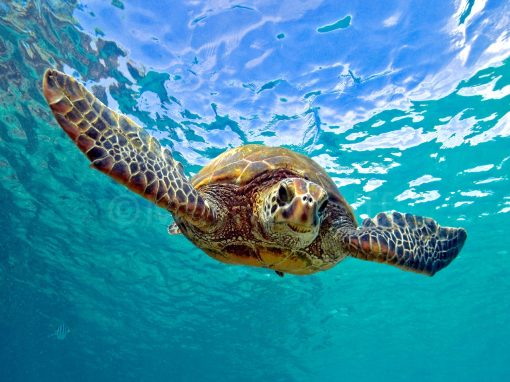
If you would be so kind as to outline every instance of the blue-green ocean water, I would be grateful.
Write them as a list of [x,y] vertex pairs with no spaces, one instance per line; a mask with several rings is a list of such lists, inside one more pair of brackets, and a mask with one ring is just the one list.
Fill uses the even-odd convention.
[[[407,1],[169,1],[7,1],[0,2],[0,381],[510,381],[510,278],[509,273],[510,191],[510,4],[505,0]],[[314,158],[327,169],[360,218],[390,209],[433,217],[443,225],[464,226],[470,235],[462,253],[449,267],[430,279],[387,266],[348,259],[329,271],[306,277],[278,277],[269,270],[222,265],[206,256],[183,238],[165,233],[172,217],[89,167],[86,160],[57,126],[42,98],[40,79],[46,67],[55,67],[79,78],[105,102],[139,122],[171,148],[190,175],[223,150],[246,143],[284,145]],[[71,330],[64,339],[52,335],[62,323]]]

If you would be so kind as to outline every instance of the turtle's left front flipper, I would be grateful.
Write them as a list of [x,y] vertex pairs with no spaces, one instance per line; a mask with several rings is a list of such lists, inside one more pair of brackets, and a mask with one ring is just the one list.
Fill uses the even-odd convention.
[[343,246],[354,257],[366,260],[392,264],[405,270],[426,274],[431,276],[448,265],[460,252],[467,237],[467,233],[463,228],[441,227],[433,219],[395,212],[391,213],[380,213],[373,219],[366,219],[358,229],[350,231],[346,235],[342,236]]
[[57,121],[82,152],[88,157],[94,167],[156,204],[197,226],[209,226],[216,220],[216,211],[209,201],[193,187],[185,175],[181,164],[174,159],[169,149],[163,148],[157,140],[128,118],[108,108],[73,78],[56,70],[49,69],[44,73],[43,86],[44,95]]

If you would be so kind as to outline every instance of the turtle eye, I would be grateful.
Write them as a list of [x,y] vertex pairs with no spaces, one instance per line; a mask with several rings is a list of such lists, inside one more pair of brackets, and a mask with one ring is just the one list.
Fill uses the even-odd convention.
[[328,199],[325,199],[320,206],[318,210],[318,213],[321,214],[324,212],[328,204]]
[[291,199],[291,196],[288,189],[284,185],[280,185],[278,192],[278,202],[282,204],[288,203]]

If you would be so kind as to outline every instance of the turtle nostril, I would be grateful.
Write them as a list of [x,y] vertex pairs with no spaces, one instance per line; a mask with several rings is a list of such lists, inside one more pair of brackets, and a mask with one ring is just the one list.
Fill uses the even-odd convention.
[[313,198],[309,195],[303,195],[302,198],[303,202],[313,203],[311,202],[313,202]]

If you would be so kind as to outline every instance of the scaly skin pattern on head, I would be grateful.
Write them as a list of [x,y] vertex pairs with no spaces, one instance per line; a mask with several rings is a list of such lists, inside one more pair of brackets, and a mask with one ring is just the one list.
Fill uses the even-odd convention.
[[158,141],[127,117],[113,111],[107,107],[73,78],[56,70],[49,69],[44,73],[43,86],[43,93],[58,123],[91,162],[93,167],[108,175],[149,200],[197,226],[208,227],[216,222],[214,206],[200,195],[192,186],[185,175],[181,164],[175,160],[168,148],[162,148]]
[[255,204],[254,212],[263,227],[266,234],[275,242],[288,242],[288,247],[302,248],[308,245],[316,238],[323,220],[322,215],[328,201],[328,194],[321,186],[302,178],[286,178],[269,188],[260,192],[259,197]]

